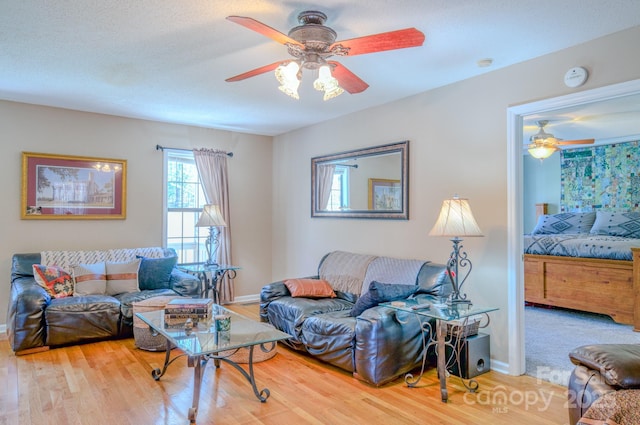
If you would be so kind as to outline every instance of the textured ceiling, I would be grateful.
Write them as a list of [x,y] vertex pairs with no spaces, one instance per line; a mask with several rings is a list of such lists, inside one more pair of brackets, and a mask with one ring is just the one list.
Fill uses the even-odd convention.
[[[7,0],[0,2],[0,99],[10,100],[107,114],[269,135],[278,134],[425,91],[555,51],[640,24],[640,0],[369,0],[363,1],[325,0],[321,2],[236,0],[67,0],[61,1]],[[225,78],[289,57],[285,46],[225,19],[229,15],[250,16],[284,33],[298,24],[296,18],[300,11],[317,9],[329,15],[326,24],[336,30],[339,41],[413,26],[426,34],[426,42],[420,47],[337,59],[371,86],[361,94],[345,94],[327,102],[311,87],[314,76],[305,70],[298,102],[281,93],[272,72],[231,84]],[[493,57],[493,66],[481,69],[475,62]]]

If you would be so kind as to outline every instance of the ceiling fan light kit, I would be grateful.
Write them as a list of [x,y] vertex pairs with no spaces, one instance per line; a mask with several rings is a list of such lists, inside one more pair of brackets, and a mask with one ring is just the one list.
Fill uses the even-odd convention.
[[322,65],[319,70],[319,76],[314,82],[314,88],[319,91],[324,91],[324,95],[323,100],[328,100],[338,96],[345,91],[340,87],[337,79],[331,75],[331,71],[329,65]]
[[593,144],[595,140],[591,139],[569,140],[565,141],[557,138],[552,134],[544,132],[544,127],[550,122],[547,120],[540,120],[536,122],[539,127],[538,133],[530,137],[530,142],[527,147],[529,154],[534,158],[542,160],[547,158],[557,151],[560,150],[559,145],[583,144]]
[[300,99],[297,91],[300,84],[300,80],[298,75],[301,71],[299,66],[296,61],[292,61],[287,64],[278,66],[275,71],[275,75],[280,84],[279,89],[286,94],[295,99]]
[[531,156],[537,159],[543,160],[549,157],[559,149],[555,146],[551,145],[540,144],[538,145],[531,143],[528,148],[528,151]]
[[425,37],[423,33],[414,28],[410,28],[335,42],[337,35],[333,29],[324,25],[327,16],[319,11],[303,11],[298,16],[298,20],[301,25],[295,27],[286,35],[252,18],[231,15],[227,19],[270,38],[286,46],[289,54],[296,59],[276,62],[226,79],[227,82],[236,82],[274,70],[276,77],[280,84],[279,89],[295,99],[299,99],[298,91],[303,69],[318,70],[319,77],[314,81],[314,89],[324,92],[324,100],[332,99],[346,91],[352,94],[360,93],[368,88],[368,84],[339,63],[328,59],[332,56],[350,56],[404,48],[422,46]]

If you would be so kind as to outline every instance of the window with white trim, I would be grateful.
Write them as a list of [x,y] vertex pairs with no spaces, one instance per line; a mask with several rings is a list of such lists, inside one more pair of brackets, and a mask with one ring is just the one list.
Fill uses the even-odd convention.
[[192,151],[170,149],[164,148],[165,166],[164,180],[165,188],[165,204],[164,208],[165,214],[164,220],[165,226],[165,246],[174,249],[178,255],[178,264],[202,262],[206,261],[207,255],[205,241],[208,235],[208,229],[195,227],[203,207],[206,203],[206,199],[198,177],[198,173]]

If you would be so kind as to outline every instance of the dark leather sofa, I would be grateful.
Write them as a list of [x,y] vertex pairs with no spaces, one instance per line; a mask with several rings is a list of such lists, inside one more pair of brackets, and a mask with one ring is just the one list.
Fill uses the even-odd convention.
[[598,344],[578,347],[569,353],[570,360],[576,365],[570,377],[568,387],[568,403],[570,424],[575,425],[593,404],[603,395],[620,390],[640,389],[640,344]]
[[[270,323],[279,329],[294,336],[283,343],[294,349],[304,351],[325,362],[352,373],[356,378],[372,385],[379,386],[389,382],[419,366],[424,352],[422,328],[416,315],[400,312],[384,306],[372,306],[355,317],[350,314],[359,297],[365,294],[371,281],[376,281],[417,286],[422,294],[433,297],[434,302],[450,293],[450,284],[447,278],[445,266],[427,261],[407,260],[373,256],[364,275],[358,276],[363,288],[355,292],[336,291],[337,298],[316,298],[292,297],[283,280],[263,287],[261,291],[260,317],[261,321]],[[328,268],[324,266],[336,255],[346,258],[345,264],[354,259],[359,260],[362,255],[337,251],[328,254],[321,259],[315,279],[326,279],[329,283],[341,279],[347,267],[342,269],[335,262]]]
[[[42,287],[36,283],[32,265],[41,263],[41,253],[14,254],[12,260],[10,296],[7,317],[7,334],[11,347],[16,354],[24,354],[53,347],[107,339],[129,337],[133,335],[133,302],[161,295],[178,295],[196,297],[200,295],[201,283],[199,279],[175,268],[175,261],[169,265],[170,275],[166,278],[167,267],[150,260],[147,267],[142,259],[139,272],[142,280],[144,267],[144,277],[148,282],[139,282],[141,288],[151,288],[135,292],[127,292],[115,295],[88,295],[54,298]],[[176,256],[175,250],[155,248],[167,258],[171,259]]]

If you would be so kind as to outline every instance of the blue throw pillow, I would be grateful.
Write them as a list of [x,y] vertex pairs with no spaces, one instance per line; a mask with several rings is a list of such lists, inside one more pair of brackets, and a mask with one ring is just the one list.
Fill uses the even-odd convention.
[[368,292],[359,297],[350,312],[351,316],[356,317],[369,308],[374,307],[383,302],[387,302],[397,300],[404,299],[414,294],[421,288],[417,285],[397,284],[392,284],[382,283],[375,281],[371,281]]
[[177,263],[177,256],[164,257],[160,258],[152,258],[137,256],[137,257],[142,259],[138,273],[139,290],[169,289],[170,285],[171,274],[173,269]]

